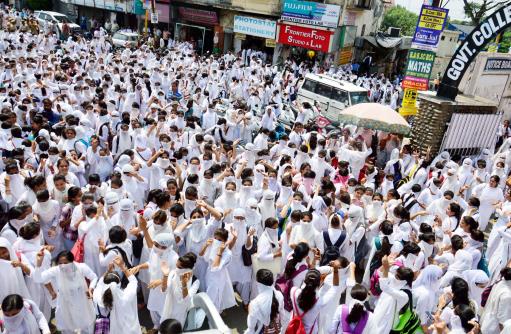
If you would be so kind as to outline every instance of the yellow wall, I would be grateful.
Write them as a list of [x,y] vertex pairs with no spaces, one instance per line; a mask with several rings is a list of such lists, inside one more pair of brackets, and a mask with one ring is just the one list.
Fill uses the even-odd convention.
[[266,15],[280,15],[281,10],[282,2],[281,0],[232,0],[232,7],[237,10]]

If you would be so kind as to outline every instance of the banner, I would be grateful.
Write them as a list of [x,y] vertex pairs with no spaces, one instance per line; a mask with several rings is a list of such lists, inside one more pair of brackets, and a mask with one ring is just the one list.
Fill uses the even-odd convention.
[[144,1],[142,0],[134,0],[133,10],[133,14],[138,15],[143,15],[145,14]]
[[399,111],[399,114],[403,116],[409,116],[416,115],[417,113],[417,109],[416,105],[418,93],[419,92],[415,89],[410,89],[408,88],[404,90],[404,94],[402,102],[402,105]]
[[150,18],[151,22],[151,24],[157,24],[158,22],[158,13],[156,10],[155,12],[151,12]]
[[353,47],[349,46],[341,49],[339,56],[339,60],[338,65],[345,65],[350,63],[352,59],[352,48]]
[[438,90],[437,95],[443,97],[454,100],[458,92],[458,86],[463,76],[469,65],[480,51],[490,42],[494,39],[496,35],[510,27],[511,27],[511,1],[494,12],[476,27],[472,31],[464,40],[452,57],[442,78],[442,81]]
[[337,28],[338,25],[341,8],[340,6],[313,2],[290,0],[284,0],[281,18],[283,20],[299,23],[328,27]]
[[428,90],[429,80],[433,66],[435,58],[435,53],[431,51],[417,50],[413,49],[409,51],[408,57],[408,61],[406,67],[405,76],[402,84],[404,88],[408,88],[420,90]]
[[435,50],[438,44],[441,32],[442,32],[447,22],[448,10],[443,8],[438,8],[426,5],[423,5],[421,11],[412,41],[412,48],[427,50]]
[[275,39],[276,28],[277,24],[276,21],[269,20],[251,17],[234,15],[234,22],[233,31],[236,33],[240,33],[248,35],[270,39]]
[[329,52],[331,40],[333,33],[332,31],[311,28],[284,24],[279,24],[279,28],[278,43],[301,47],[306,49],[327,52]]

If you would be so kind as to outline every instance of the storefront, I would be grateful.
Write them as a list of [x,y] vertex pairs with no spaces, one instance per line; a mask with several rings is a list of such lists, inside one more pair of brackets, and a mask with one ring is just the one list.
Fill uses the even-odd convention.
[[[339,32],[337,29],[322,28],[314,26],[302,25],[279,22],[277,26],[277,42],[283,45],[280,56],[284,59],[289,56],[302,60],[308,58],[312,58],[333,61],[332,56],[339,48],[338,40]],[[307,52],[310,50],[314,51],[314,53]]]
[[222,30],[218,23],[219,23],[218,13],[216,11],[212,11],[188,7],[177,7],[177,14],[175,20],[178,23],[175,23],[174,38],[180,41],[187,41],[193,44],[195,49],[200,53],[211,52],[216,48],[220,48],[223,41]]
[[281,19],[277,26],[277,39],[278,45],[274,57],[274,62],[280,63],[290,56],[300,61],[308,59],[313,60],[322,60],[326,66],[337,63],[336,54],[339,49],[339,42],[340,30],[338,27],[341,10],[341,6],[315,2],[292,0],[284,0],[283,3]]
[[233,30],[235,34],[234,43],[234,50],[236,53],[244,49],[258,50],[264,52],[269,56],[273,55],[275,45],[275,41],[277,22],[273,20],[246,16],[234,15],[234,21]]

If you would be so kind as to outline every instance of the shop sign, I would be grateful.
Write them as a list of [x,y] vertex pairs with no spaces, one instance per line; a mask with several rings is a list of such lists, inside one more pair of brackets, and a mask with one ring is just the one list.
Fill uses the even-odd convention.
[[345,65],[350,63],[352,59],[352,48],[350,45],[349,47],[345,47],[341,49],[339,59],[339,65]]
[[246,35],[241,33],[235,33],[234,36],[235,39],[240,40],[246,40]]
[[511,58],[488,58],[485,65],[484,70],[485,71],[510,71],[511,69]]
[[234,27],[233,31],[236,33],[242,33],[247,35],[270,39],[275,39],[276,28],[277,24],[276,21],[269,20],[252,17],[234,15]]
[[145,14],[144,1],[142,0],[134,0],[133,9],[133,14],[138,15],[143,15]]
[[265,46],[271,48],[275,48],[276,46],[276,40],[274,39],[266,39],[265,42]]
[[[102,9],[113,11],[129,13],[134,12],[135,6],[139,6],[139,5],[143,6],[143,2],[138,3],[136,2],[141,0],[131,1],[127,0],[122,2],[118,1],[110,0],[101,1],[87,0],[68,0],[67,3],[82,6],[92,7]],[[146,13],[144,11],[142,14]]]
[[218,17],[216,12],[198,9],[185,7],[178,7],[178,12],[181,18],[187,21],[209,25],[214,25],[218,23]]
[[438,8],[426,5],[423,5],[421,11],[412,41],[412,48],[427,50],[435,50],[437,46],[442,32],[447,22],[448,10],[444,8]]
[[429,80],[433,66],[435,58],[435,53],[431,51],[427,51],[413,49],[409,51],[407,64],[405,73],[405,77],[403,81],[403,87],[421,90],[428,90]]
[[156,10],[155,12],[151,12],[151,17],[150,15],[151,20],[151,24],[157,24],[158,22],[158,13]]
[[330,44],[333,33],[332,31],[317,29],[310,27],[304,27],[285,24],[279,24],[278,43],[300,47],[307,49],[325,52],[330,52]]
[[416,105],[418,93],[419,92],[415,89],[410,89],[408,88],[404,90],[404,94],[402,102],[402,105],[399,111],[399,113],[403,116],[409,116],[416,115],[417,113],[417,109]]
[[313,2],[293,0],[284,0],[282,11],[281,19],[288,21],[299,23],[336,28],[338,26],[339,18],[341,10],[340,6]]

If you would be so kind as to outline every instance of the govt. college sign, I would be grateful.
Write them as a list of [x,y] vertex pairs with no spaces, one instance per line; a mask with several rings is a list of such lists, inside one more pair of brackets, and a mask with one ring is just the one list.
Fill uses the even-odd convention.
[[491,15],[481,23],[470,33],[459,47],[453,56],[445,72],[437,94],[439,96],[454,100],[458,92],[458,86],[463,76],[469,65],[480,51],[490,42],[494,39],[496,35],[503,31],[507,28],[511,26],[511,1]]

